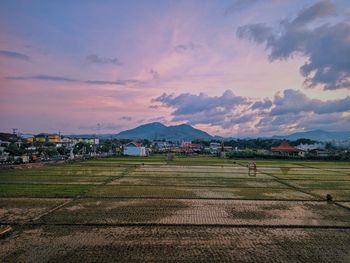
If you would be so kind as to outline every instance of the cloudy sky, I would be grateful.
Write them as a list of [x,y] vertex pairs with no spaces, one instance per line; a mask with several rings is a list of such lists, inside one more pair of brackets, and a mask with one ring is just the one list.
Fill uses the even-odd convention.
[[158,121],[168,125],[187,123],[215,134],[227,136],[262,135],[284,134],[296,131],[319,129],[338,131],[350,130],[350,2],[346,0],[224,0],[220,1],[202,0],[135,0],[115,1],[69,0],[53,1],[1,0],[0,5],[0,130],[5,132],[17,127],[22,132],[113,133],[145,123]]

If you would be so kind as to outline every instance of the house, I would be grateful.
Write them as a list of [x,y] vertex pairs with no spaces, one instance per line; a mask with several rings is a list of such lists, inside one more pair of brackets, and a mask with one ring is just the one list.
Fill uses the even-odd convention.
[[310,154],[320,157],[326,157],[330,155],[328,154],[330,154],[328,150],[324,149],[313,149],[309,151]]
[[304,157],[305,155],[305,151],[303,150],[298,149],[290,145],[289,144],[287,141],[283,141],[280,145],[276,147],[272,147],[271,149],[273,153],[283,156],[297,156]]
[[41,134],[36,135],[35,137],[35,141],[41,143],[45,143],[47,142],[47,138],[48,134],[41,133]]
[[61,136],[56,134],[52,134],[48,135],[48,142],[51,143],[60,143],[61,141]]
[[200,153],[203,152],[205,148],[204,145],[197,143],[192,143],[192,151],[196,153]]
[[172,143],[165,141],[153,141],[152,145],[155,150],[158,151],[167,151],[171,149],[173,145],[172,144]]
[[123,148],[123,153],[124,155],[135,156],[146,156],[146,148],[141,145],[141,144],[135,142],[131,142],[129,143],[124,145]]
[[217,152],[221,150],[221,143],[215,142],[211,142],[209,148],[210,146],[210,150],[213,152]]
[[324,149],[325,147],[324,143],[320,143],[308,144],[302,144],[302,143],[297,146],[296,147],[296,148],[306,151],[306,152],[311,151],[315,149]]
[[34,135],[30,134],[21,134],[21,138],[26,142],[29,143],[33,143],[34,141]]
[[185,148],[188,149],[186,148],[191,149],[192,147],[192,142],[190,141],[182,141],[181,146],[181,148]]

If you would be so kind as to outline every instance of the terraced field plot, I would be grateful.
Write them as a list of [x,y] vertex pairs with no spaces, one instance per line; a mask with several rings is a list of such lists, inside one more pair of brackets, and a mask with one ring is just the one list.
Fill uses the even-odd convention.
[[[0,239],[0,262],[63,262],[154,261],[193,262],[197,261],[282,262],[350,262],[350,167],[349,163],[279,161],[257,161],[258,171],[251,173],[246,166],[249,161],[222,160],[208,157],[181,157],[169,162],[162,156],[142,158],[110,158],[71,164],[53,165],[29,169],[0,170],[0,222],[2,226],[9,225],[14,229],[12,233]],[[335,202],[327,203],[326,194],[331,194]]]

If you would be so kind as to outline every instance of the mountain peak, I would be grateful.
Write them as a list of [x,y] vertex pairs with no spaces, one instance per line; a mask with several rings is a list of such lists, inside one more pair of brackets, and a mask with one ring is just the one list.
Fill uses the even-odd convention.
[[150,122],[152,123],[143,124],[137,127],[164,127],[162,128],[167,127],[165,125],[159,122]]
[[212,136],[205,132],[195,128],[187,124],[183,124],[171,126],[166,126],[159,122],[151,122],[153,123],[144,124],[132,129],[120,132],[116,136],[116,138],[127,139],[139,139],[158,140],[162,140],[162,139],[175,141],[188,140],[196,140],[194,139],[208,140],[212,139]]

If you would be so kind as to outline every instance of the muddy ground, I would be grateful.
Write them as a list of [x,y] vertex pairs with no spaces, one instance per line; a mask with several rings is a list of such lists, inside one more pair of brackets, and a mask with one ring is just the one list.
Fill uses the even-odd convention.
[[284,262],[307,262],[311,263],[334,262],[350,262],[350,229],[280,229],[204,227],[94,227],[50,226],[16,230],[9,239],[0,241],[1,248],[0,253],[3,262],[155,262]]

